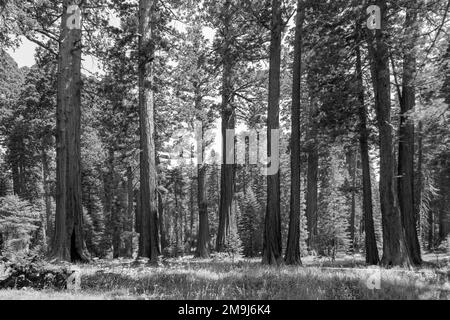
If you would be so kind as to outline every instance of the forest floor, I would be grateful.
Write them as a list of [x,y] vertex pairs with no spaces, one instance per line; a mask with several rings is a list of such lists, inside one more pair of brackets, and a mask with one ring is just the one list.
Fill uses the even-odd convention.
[[167,300],[178,299],[212,300],[219,299],[267,300],[278,299],[286,300],[359,299],[439,299],[450,300],[450,254],[428,254],[424,256],[425,263],[422,267],[411,270],[397,268],[389,269],[365,266],[363,258],[359,255],[338,257],[335,261],[310,257],[303,258],[303,267],[282,266],[278,268],[260,265],[260,259],[236,259],[217,257],[207,260],[199,260],[189,256],[177,259],[164,260],[158,267],[151,267],[143,261],[123,260],[110,261],[100,260],[88,265],[80,265],[81,275],[81,289],[77,291],[59,291],[45,290],[41,291],[28,289],[16,290],[0,290],[0,300],[16,299],[49,300],[93,300],[102,299],[111,300],[142,299],[146,300],[161,299]]

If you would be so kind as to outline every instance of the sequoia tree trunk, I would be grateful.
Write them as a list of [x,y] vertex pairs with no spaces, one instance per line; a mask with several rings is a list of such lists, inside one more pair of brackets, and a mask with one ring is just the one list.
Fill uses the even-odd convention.
[[386,42],[387,10],[386,0],[379,0],[375,3],[380,7],[381,15],[381,29],[376,31],[375,42],[369,45],[372,57],[372,69],[374,85],[375,101],[379,133],[380,149],[380,201],[382,217],[383,235],[383,253],[382,264],[388,266],[409,266],[411,263],[405,241],[400,212],[397,202],[397,195],[394,189],[394,171],[393,140],[391,118],[391,99],[389,57],[388,46]]
[[140,236],[142,239],[140,253],[143,257],[149,258],[151,263],[155,263],[160,253],[157,214],[156,184],[157,178],[155,143],[154,112],[154,102],[153,87],[154,85],[153,76],[154,42],[153,35],[156,1],[152,0],[139,0],[139,66],[138,70],[139,76],[139,107],[140,129],[140,177],[141,225]]
[[[273,154],[273,144],[279,144],[278,134],[273,136],[273,131],[279,131],[279,113],[280,91],[281,44],[282,27],[281,0],[272,0],[272,7],[271,35],[270,54],[269,81],[268,113],[267,126],[267,153],[271,160],[270,165],[273,169],[276,164],[279,165],[279,154]],[[267,202],[264,231],[263,246],[263,255],[262,260],[263,264],[279,265],[282,260],[281,218],[280,213],[280,175],[279,168],[275,168],[277,173],[267,172]]]
[[216,242],[216,251],[220,252],[224,250],[231,235],[236,232],[235,209],[234,199],[235,187],[235,165],[227,162],[227,158],[229,158],[227,145],[231,144],[227,140],[227,130],[234,130],[236,121],[235,116],[235,111],[232,103],[233,95],[232,73],[233,71],[233,60],[231,56],[231,7],[231,0],[226,0],[223,9],[223,31],[224,41],[222,51],[223,68],[222,91],[222,159],[220,185],[220,199],[218,232]]
[[291,183],[290,206],[290,215],[289,228],[285,260],[286,264],[295,265],[301,265],[300,246],[300,239],[301,197],[300,152],[300,140],[301,134],[300,130],[301,104],[301,82],[302,42],[302,38],[304,15],[302,0],[298,0],[297,7],[297,11],[295,37],[294,52],[293,75],[292,105],[291,114]]
[[361,56],[360,47],[356,46],[356,65],[357,79],[359,110],[359,119],[360,123],[359,130],[359,137],[361,157],[363,193],[363,216],[365,236],[365,241],[366,263],[372,265],[376,265],[380,262],[376,239],[373,217],[372,184],[371,179],[369,150],[367,120],[367,108],[365,103]]
[[58,61],[57,119],[56,155],[56,206],[55,229],[51,256],[57,260],[77,262],[87,262],[89,259],[83,236],[83,220],[81,198],[81,176],[80,165],[81,161],[80,134],[81,102],[81,90],[82,86],[81,73],[81,61],[82,47],[81,42],[82,32],[81,27],[69,28],[73,12],[67,12],[69,6],[76,2],[72,0],[64,0],[60,39],[60,47]]
[[417,233],[417,221],[415,213],[414,196],[414,123],[409,114],[415,107],[415,84],[413,83],[416,72],[416,61],[415,42],[417,34],[416,30],[417,8],[408,7],[406,12],[405,29],[406,38],[404,50],[403,75],[403,87],[400,108],[399,148],[398,171],[398,195],[403,227],[405,231],[405,238],[408,250],[413,264],[420,265],[422,261],[421,257],[420,246]]

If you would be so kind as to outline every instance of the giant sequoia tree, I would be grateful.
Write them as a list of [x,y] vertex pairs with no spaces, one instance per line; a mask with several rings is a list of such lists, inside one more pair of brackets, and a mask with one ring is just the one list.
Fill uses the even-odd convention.
[[220,252],[224,250],[232,234],[236,232],[235,209],[234,199],[235,187],[235,167],[233,163],[229,163],[230,151],[226,148],[231,144],[228,140],[227,131],[235,129],[236,121],[236,111],[233,102],[234,95],[232,78],[234,64],[232,52],[232,45],[233,29],[232,22],[233,8],[231,0],[226,0],[222,8],[221,16],[222,26],[221,33],[223,37],[221,48],[221,55],[223,72],[222,77],[222,103],[221,107],[222,117],[222,166],[221,170],[219,218],[219,225],[216,243],[216,250]]
[[291,184],[290,207],[290,221],[288,239],[285,260],[287,264],[301,264],[300,253],[300,197],[301,193],[300,186],[301,179],[300,174],[300,119],[301,97],[301,85],[302,37],[304,17],[304,12],[302,0],[298,0],[295,35],[294,51],[293,74],[292,104],[291,113],[291,124],[292,128],[291,139]]
[[[363,214],[365,238],[366,262],[372,265],[377,265],[379,262],[379,257],[376,239],[373,215],[373,208],[372,185],[370,167],[369,144],[369,132],[367,124],[367,107],[365,101],[363,79],[362,62],[360,46],[358,44],[355,49],[356,53],[356,72],[357,92],[358,104],[359,126],[359,138],[361,159],[362,173],[363,203]],[[358,27],[357,34],[359,35],[361,30]]]
[[281,232],[280,199],[280,183],[279,160],[279,154],[274,152],[274,150],[278,151],[279,137],[279,115],[280,93],[280,77],[281,55],[281,40],[283,27],[281,5],[281,0],[272,0],[271,34],[269,80],[268,114],[267,123],[267,150],[270,161],[270,168],[267,172],[267,203],[265,221],[263,248],[263,264],[280,264],[282,257]]
[[60,47],[58,58],[58,68],[57,123],[56,148],[57,152],[56,185],[56,217],[52,256],[57,259],[69,261],[87,261],[88,257],[83,236],[83,223],[81,197],[81,176],[80,165],[81,161],[80,136],[81,101],[81,90],[82,86],[81,73],[82,35],[78,7],[71,6],[75,1],[63,0],[63,14],[61,22]]
[[381,10],[381,28],[375,31],[374,41],[370,44],[372,59],[372,73],[375,96],[375,103],[379,133],[380,149],[380,200],[382,217],[383,233],[383,254],[382,263],[385,265],[410,265],[410,260],[405,240],[397,198],[397,194],[394,185],[394,170],[393,137],[391,119],[391,93],[388,45],[386,41],[388,34],[388,23],[387,4],[385,0],[378,0],[377,3]]
[[412,3],[409,3],[406,10],[405,27],[405,39],[403,59],[403,88],[400,99],[400,114],[398,175],[398,195],[403,227],[405,231],[405,238],[411,259],[414,264],[421,264],[421,255],[417,232],[417,217],[415,212],[414,197],[414,122],[411,118],[410,112],[414,110],[416,93],[414,81],[416,70],[416,47],[415,42],[417,38],[418,28],[417,22],[418,14],[418,7]]
[[160,253],[159,242],[157,214],[156,183],[156,175],[157,171],[156,164],[155,139],[154,108],[154,69],[153,65],[155,46],[154,32],[156,16],[155,12],[156,8],[156,1],[139,0],[139,64],[138,68],[139,76],[139,106],[140,128],[140,210],[140,238],[139,255],[143,257],[148,257],[153,263]]

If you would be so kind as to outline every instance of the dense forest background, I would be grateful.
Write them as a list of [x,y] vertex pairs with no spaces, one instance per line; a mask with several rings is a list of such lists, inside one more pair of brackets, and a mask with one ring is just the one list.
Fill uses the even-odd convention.
[[[85,261],[101,259],[146,257],[155,262],[159,256],[174,257],[193,254],[204,259],[219,254],[261,257],[265,264],[300,264],[302,256],[324,256],[335,259],[338,254],[363,254],[368,264],[401,265],[420,265],[424,253],[446,251],[450,243],[450,56],[449,1],[440,0],[422,1],[284,0],[262,1],[164,1],[160,0],[34,1],[0,0],[0,254],[7,256],[29,251],[58,260]],[[270,129],[279,129],[279,171],[273,175],[263,174],[264,163],[250,164],[251,132],[263,135]],[[38,45],[35,66],[20,68],[8,53],[25,39]],[[246,163],[232,164],[226,163],[226,129],[236,129],[237,140],[246,141],[236,154],[244,158]],[[95,58],[99,67],[94,70],[85,67],[85,57]],[[200,123],[203,144],[196,146],[195,123]],[[372,13],[365,11],[369,5],[378,5],[380,16]],[[196,161],[199,152],[206,161],[202,164]],[[177,153],[183,157],[174,162],[171,158]],[[369,28],[374,21],[380,28]],[[79,9],[67,10],[75,3]]]

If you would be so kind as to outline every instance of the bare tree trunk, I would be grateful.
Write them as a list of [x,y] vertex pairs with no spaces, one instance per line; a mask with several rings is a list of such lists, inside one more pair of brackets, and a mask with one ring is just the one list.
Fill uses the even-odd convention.
[[0,231],[0,256],[2,256],[2,254],[4,243],[4,238],[2,233]]
[[300,248],[300,242],[301,194],[300,143],[301,134],[300,129],[301,111],[301,78],[302,72],[301,68],[302,56],[302,38],[304,17],[304,13],[302,0],[298,0],[297,7],[297,11],[295,37],[294,53],[293,74],[292,106],[291,113],[291,125],[292,129],[291,138],[291,183],[290,206],[290,217],[288,237],[285,259],[286,263],[292,265],[301,265]]
[[174,188],[174,193],[175,207],[174,226],[176,246],[175,251],[176,249],[176,256],[178,256],[178,250],[180,243],[180,234],[179,219],[180,213],[179,215],[179,210],[178,191],[178,176],[175,177]]
[[22,194],[21,178],[20,175],[19,165],[17,162],[12,164],[12,168],[11,169],[12,173],[13,187],[13,191],[14,195],[21,196]]
[[224,42],[221,55],[223,60],[222,98],[222,163],[221,168],[220,191],[219,224],[216,242],[216,251],[220,252],[225,250],[230,235],[234,233],[236,229],[235,220],[235,206],[234,202],[235,184],[235,165],[227,163],[228,150],[227,149],[227,130],[235,130],[235,111],[232,104],[233,94],[232,74],[233,72],[233,60],[231,56],[231,14],[230,10],[231,4],[231,0],[226,0],[223,9],[224,20],[223,30]]
[[372,187],[370,169],[370,163],[368,137],[367,120],[367,109],[365,103],[361,56],[360,47],[356,46],[356,66],[358,89],[359,111],[360,132],[359,136],[361,156],[363,193],[363,214],[365,238],[366,263],[373,265],[376,265],[380,262],[376,239],[373,216]]
[[380,200],[382,216],[383,234],[383,253],[382,264],[389,266],[398,265],[409,266],[411,262],[409,256],[405,241],[400,212],[397,204],[396,193],[394,189],[394,172],[393,139],[391,121],[391,100],[389,58],[388,46],[385,41],[387,20],[386,13],[387,7],[386,0],[377,0],[376,4],[381,8],[381,30],[377,30],[376,34],[374,47],[370,45],[373,63],[372,68],[374,79],[375,102],[380,140]]
[[[270,51],[269,85],[267,132],[267,146],[268,156],[271,160],[270,166],[274,169],[275,163],[279,168],[279,154],[273,154],[273,144],[279,144],[278,133],[275,138],[272,135],[272,130],[279,130],[279,113],[280,91],[281,42],[283,24],[282,26],[281,0],[272,0],[272,6],[271,38]],[[268,172],[267,179],[267,202],[264,231],[263,246],[263,256],[262,260],[263,264],[278,265],[282,262],[281,216],[280,215],[280,173],[278,167],[276,173]]]
[[417,17],[417,8],[412,8],[409,6],[406,13],[405,32],[412,39],[407,39],[404,49],[403,82],[403,91],[400,104],[401,112],[400,118],[399,141],[398,177],[398,194],[402,220],[402,224],[405,231],[405,238],[408,250],[413,264],[420,265],[422,261],[421,256],[420,247],[417,234],[417,222],[415,213],[414,198],[414,124],[413,120],[409,118],[409,112],[415,108],[415,84],[413,83],[416,71],[416,55],[414,42],[417,35],[417,27],[416,23]]
[[111,145],[108,151],[107,166],[107,170],[106,175],[104,179],[105,201],[105,211],[107,215],[108,223],[108,230],[111,241],[113,252],[113,258],[115,259],[119,258],[120,254],[120,224],[119,209],[116,205],[116,197],[118,197],[118,186],[114,163],[115,159],[115,153],[114,149]]
[[159,227],[161,240],[161,252],[165,252],[163,251],[168,247],[166,235],[165,220],[164,203],[163,198],[160,192],[158,192],[158,214],[159,220],[158,218],[159,223]]
[[43,189],[44,195],[43,193],[45,208],[45,220],[45,224],[46,238],[52,239],[51,238],[51,229],[52,231],[51,218],[52,213],[51,206],[51,194],[49,182],[50,171],[49,168],[49,161],[48,157],[47,152],[43,146],[42,153],[42,169]]
[[209,258],[209,229],[208,212],[207,205],[206,182],[206,165],[198,165],[198,191],[197,195],[198,199],[199,217],[199,221],[198,236],[196,256],[202,258]]
[[69,29],[67,21],[70,15],[67,11],[68,6],[75,2],[69,0],[63,0],[63,11],[60,40],[61,39],[58,63],[57,125],[57,171],[56,175],[57,183],[55,233],[54,233],[52,257],[58,260],[87,262],[89,260],[83,237],[83,228],[81,179],[80,162],[81,164],[80,133],[81,103],[81,89],[82,85],[81,74],[81,28]]
[[423,243],[424,239],[425,241],[422,225],[421,209],[423,186],[424,186],[423,167],[423,125],[422,121],[419,121],[417,135],[416,135],[418,143],[417,168],[415,179],[415,198],[414,202],[415,208],[415,214],[417,222],[418,222],[419,236]]
[[352,146],[346,151],[346,161],[347,163],[351,186],[351,206],[349,223],[350,243],[350,252],[354,254],[355,246],[355,227],[356,205],[356,178],[357,154]]
[[153,29],[155,21],[155,0],[140,0],[139,3],[139,103],[140,119],[140,146],[141,150],[140,163],[141,217],[142,215],[140,235],[142,238],[142,250],[140,250],[143,257],[149,258],[151,263],[155,263],[160,253],[157,214],[156,187],[156,176],[157,178],[156,165],[155,138],[154,118],[153,75],[154,42],[153,35]]
[[134,199],[133,176],[133,171],[131,166],[127,166],[127,171],[127,223],[125,226],[126,230],[130,233],[129,237],[125,241],[125,252],[126,256],[131,258],[133,255],[133,240],[134,218],[133,220],[134,212]]
[[309,127],[307,133],[307,178],[306,201],[306,213],[308,234],[307,245],[309,250],[316,250],[316,243],[318,215],[318,168],[319,164],[318,143],[317,138],[318,130],[316,120],[317,104],[314,90],[316,89],[310,84],[316,82],[310,73],[308,81],[310,85],[310,104],[308,112],[308,123]]
[[433,251],[434,249],[434,214],[433,209],[429,209],[428,220],[428,249],[429,251]]
[[142,219],[141,202],[140,198],[141,198],[139,189],[138,189],[136,190],[135,191],[135,199],[136,203],[135,212],[135,229],[138,234],[139,232],[138,245],[138,256],[142,256],[142,251],[141,251],[143,247],[142,240],[144,239],[140,235],[142,228]]
[[[194,173],[194,169],[190,169],[190,177],[189,204],[189,236],[187,240],[188,241],[189,253],[190,254],[195,243],[194,230]],[[191,149],[191,168],[195,167],[194,166],[193,162],[194,154],[194,147],[192,144]],[[186,225],[186,230],[187,228],[187,223]]]

